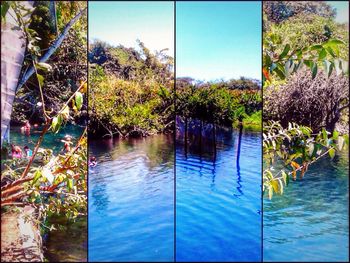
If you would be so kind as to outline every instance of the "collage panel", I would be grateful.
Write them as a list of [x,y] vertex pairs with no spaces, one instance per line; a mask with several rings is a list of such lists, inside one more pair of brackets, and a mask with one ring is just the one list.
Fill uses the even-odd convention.
[[1,1],[1,262],[349,262],[349,1],[136,1]]
[[83,1],[68,2],[42,1],[1,1],[1,262],[23,262],[66,261],[87,262],[87,99],[87,3]]
[[281,1],[277,2],[268,1],[263,3],[263,72],[264,76],[263,93],[263,152],[264,156],[263,181],[264,192],[263,207],[263,261],[334,262],[342,262],[349,261],[349,149],[348,145],[349,121],[349,73],[348,69],[349,49],[349,2],[329,1],[312,2],[308,1],[301,2]]
[[241,261],[261,261],[261,224],[262,220],[261,205],[261,109],[261,2],[189,2],[185,1],[176,3],[176,179],[176,261]]
[[124,2],[89,2],[89,163],[89,261],[174,261],[174,144],[173,140],[174,120],[174,72],[173,68],[174,52],[174,2]]

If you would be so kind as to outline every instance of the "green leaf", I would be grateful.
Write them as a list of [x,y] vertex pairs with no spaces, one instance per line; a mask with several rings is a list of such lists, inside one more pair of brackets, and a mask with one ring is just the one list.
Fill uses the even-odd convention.
[[348,134],[344,134],[346,135],[343,135],[344,141],[346,145],[349,145],[349,138]]
[[311,51],[316,50],[324,49],[323,48],[323,46],[318,44],[314,45],[313,44],[310,48]]
[[52,131],[52,132],[57,133],[59,129],[60,126],[59,121],[57,116],[56,116],[52,119],[51,126],[52,127],[50,127]]
[[335,150],[336,149],[332,148],[330,149],[329,150],[329,154],[332,160],[334,158],[335,154]]
[[75,103],[78,110],[80,110],[82,106],[83,102],[83,97],[82,93],[78,92],[76,92],[75,97]]
[[316,77],[317,73],[317,63],[314,63],[312,69],[311,68],[312,74],[312,79],[314,79]]
[[282,172],[281,170],[283,180],[286,186],[287,184],[287,175],[283,169]]
[[317,59],[322,60],[325,58],[326,58],[327,54],[327,52],[323,47],[319,53],[319,58]]
[[313,65],[313,61],[309,60],[305,60],[303,61],[305,65],[311,69]]
[[273,180],[272,179],[271,184],[275,193],[279,193],[279,182],[278,184],[277,180]]
[[276,68],[275,71],[279,77],[279,78],[283,80],[283,78],[284,80],[286,76],[284,74],[280,69]]
[[333,140],[337,140],[339,136],[339,132],[335,130],[333,132],[333,137],[332,135]]
[[62,111],[61,113],[62,117],[64,120],[68,120],[70,111],[68,106],[65,106],[65,107]]
[[63,119],[61,115],[59,114],[57,117],[59,127],[60,125],[61,127],[62,122],[63,124]]
[[337,47],[339,45],[345,45],[345,44],[342,40],[336,39],[330,39],[323,45],[326,47]]
[[302,52],[300,49],[296,51],[295,54],[299,60],[300,59],[302,58]]
[[37,73],[37,77],[40,87],[42,87],[44,82],[44,77],[42,75],[38,74]]
[[73,188],[73,179],[68,179],[67,182],[67,187],[69,191]]
[[4,18],[5,18],[6,15],[10,7],[10,3],[7,1],[3,1],[3,3],[1,3],[1,17]]
[[272,61],[269,55],[265,54],[267,55],[264,55],[264,63],[266,67],[269,67],[271,65]]
[[34,177],[32,181],[32,184],[35,184],[39,179],[42,175],[42,173],[39,169],[37,170],[36,171],[34,175]]
[[283,59],[288,53],[290,49],[290,45],[288,44],[286,44],[283,51],[282,52],[279,57],[279,59]]
[[322,130],[322,134],[324,142],[325,143],[327,143],[328,139],[328,135],[326,130],[323,128]]
[[334,52],[331,47],[327,47],[326,49],[330,55],[334,58],[337,56],[335,55]]

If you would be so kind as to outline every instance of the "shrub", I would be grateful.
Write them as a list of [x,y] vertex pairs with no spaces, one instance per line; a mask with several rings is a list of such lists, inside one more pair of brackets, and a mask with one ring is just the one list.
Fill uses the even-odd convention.
[[334,18],[336,14],[335,10],[329,5],[325,2],[321,1],[263,1],[263,8],[264,12],[267,16],[268,20],[274,22],[279,23],[297,14],[307,14],[305,15],[315,14],[323,17]]
[[335,72],[328,78],[324,72],[320,71],[313,80],[310,73],[304,70],[300,70],[289,78],[285,84],[279,85],[271,85],[265,88],[264,93],[264,121],[271,120],[275,120],[279,121],[283,127],[287,127],[289,122],[293,122],[310,127],[313,131],[318,132],[323,126],[329,131],[333,131],[342,114],[349,106],[349,91],[348,86],[349,84],[348,77],[341,75],[338,76]]
[[240,121],[240,123],[243,119],[261,109],[261,97],[260,90],[254,90],[246,89],[241,87],[233,89],[228,85],[233,82],[232,80],[227,83],[222,82],[216,83],[202,83],[198,85],[181,86],[177,85],[177,98],[176,103],[177,115],[198,119],[211,123],[228,126],[232,126],[235,122]]
[[[340,51],[340,57],[348,61],[349,37],[347,26],[336,23],[332,18],[315,15],[299,14],[279,24],[272,24],[269,31],[272,32],[279,38],[283,39],[283,44],[289,44],[292,51],[293,50],[299,49],[316,44],[320,44],[330,39],[338,39],[343,41],[346,43]],[[281,45],[281,49],[285,46]]]

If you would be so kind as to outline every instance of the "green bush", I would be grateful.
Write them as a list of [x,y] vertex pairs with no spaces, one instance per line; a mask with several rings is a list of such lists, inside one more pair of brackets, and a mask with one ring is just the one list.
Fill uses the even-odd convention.
[[347,44],[340,49],[340,57],[348,61],[349,37],[348,30],[345,25],[337,24],[332,18],[317,16],[319,15],[310,15],[300,14],[286,20],[279,24],[273,24],[270,28],[270,32],[274,33],[277,37],[281,39],[281,50],[287,42],[292,50],[301,49],[316,44],[320,44],[330,39],[339,39]]
[[226,86],[221,82],[220,84],[210,83],[212,84],[202,84],[198,86],[188,85],[190,86],[182,86],[176,90],[176,101],[177,115],[202,120],[207,122],[221,125],[230,126],[237,122],[242,122],[243,119],[253,114],[259,110],[261,110],[261,95],[259,90],[231,89]]

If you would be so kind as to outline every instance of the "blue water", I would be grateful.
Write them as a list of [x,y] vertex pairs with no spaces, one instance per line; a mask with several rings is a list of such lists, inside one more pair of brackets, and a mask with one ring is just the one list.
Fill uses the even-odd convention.
[[[185,148],[183,136],[178,136],[176,147],[176,261],[261,261],[261,256],[261,134],[244,130],[241,139],[240,153],[239,155],[238,130],[217,130],[217,137],[216,154],[213,142],[210,138],[210,129],[203,129],[204,138],[199,139],[198,134],[190,137],[190,144]],[[181,134],[184,128],[179,128]]]
[[172,136],[156,135],[145,139],[107,140],[90,141],[89,150],[91,155],[96,155],[99,164],[89,172],[89,213],[88,217],[89,243],[89,261],[174,261],[174,149]]
[[310,166],[302,181],[291,182],[285,191],[283,196],[276,196],[270,201],[264,197],[264,212],[263,231],[264,239],[263,243],[264,249],[264,261],[316,261],[320,262],[329,261],[349,261],[349,169],[348,152],[344,151],[332,161],[327,157]]
[[[44,137],[44,139],[40,147],[42,148],[54,150],[53,151],[55,155],[63,149],[63,144],[60,140],[64,139],[65,135],[71,135],[73,138],[73,142],[79,138],[82,133],[84,128],[79,126],[69,125],[65,125],[57,134],[51,133],[53,132],[48,131]],[[42,132],[43,126],[40,126],[36,128],[32,127],[29,135],[23,134],[19,126],[11,126],[10,133],[10,137],[11,143],[14,143],[22,148],[26,145],[33,150]]]

